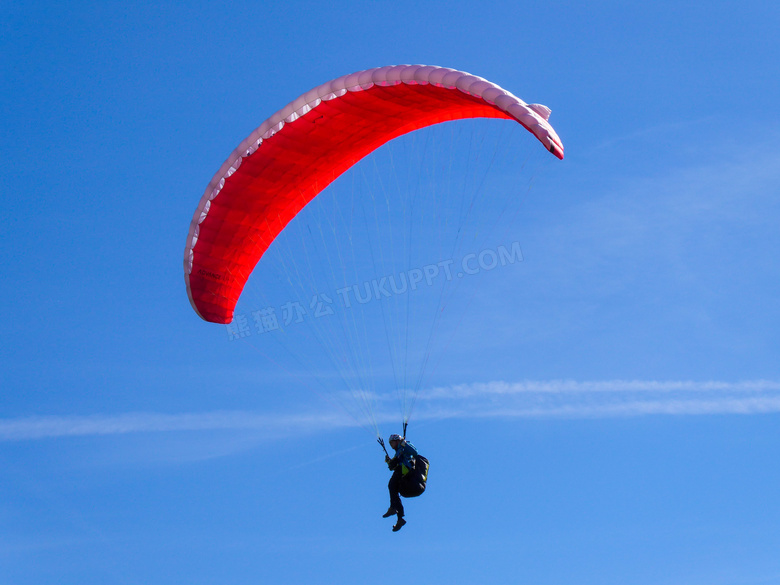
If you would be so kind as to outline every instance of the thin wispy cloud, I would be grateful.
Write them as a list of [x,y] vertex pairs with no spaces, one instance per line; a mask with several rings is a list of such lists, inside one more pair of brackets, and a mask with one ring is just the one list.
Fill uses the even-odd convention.
[[37,416],[0,420],[0,440],[9,441],[85,436],[118,435],[134,433],[173,432],[198,432],[228,430],[237,431],[253,431],[277,436],[306,429],[312,431],[352,426],[348,419],[333,413],[312,415],[280,415],[243,411],[216,411],[214,412],[169,414],[141,412],[107,415],[71,416]]
[[699,382],[687,381],[619,380],[595,381],[552,380],[509,383],[500,381],[481,384],[460,385],[447,388],[435,388],[420,397],[416,414],[421,418],[534,418],[553,417],[586,418],[661,415],[750,414],[780,412],[780,382],[768,380],[754,380],[737,382],[707,381]]
[[434,388],[423,395],[422,399],[449,398],[488,395],[513,395],[543,393],[561,393],[646,392],[666,393],[675,392],[758,392],[773,391],[780,392],[780,382],[765,380],[755,380],[732,383],[716,381],[697,382],[689,381],[616,380],[600,381],[550,380],[552,381],[527,381],[511,383],[501,381],[461,385],[444,388]]
[[[570,254],[557,256],[571,259],[575,265],[592,270],[600,267],[603,259],[609,259],[607,266],[614,270],[618,259],[630,260],[636,268],[646,271],[651,264],[673,269],[671,262],[694,258],[700,263],[689,266],[690,271],[710,270],[710,263],[703,262],[703,254],[708,254],[711,261],[722,261],[723,255],[740,243],[733,235],[750,233],[759,228],[771,242],[773,238],[777,205],[774,196],[780,184],[780,153],[770,141],[763,150],[757,145],[737,154],[716,153],[699,162],[649,177],[630,176],[603,191],[603,186],[580,204],[566,210],[551,233],[545,234],[544,242],[554,242]],[[559,269],[568,274],[573,267],[558,264]],[[768,241],[766,249],[774,249]]]
[[[420,420],[511,418],[609,418],[656,415],[679,416],[706,415],[742,415],[780,413],[780,382],[771,380],[750,380],[742,382],[621,380],[594,381],[553,380],[510,383],[502,381],[434,388],[419,393],[413,417]],[[242,431],[277,437],[295,434],[318,432],[358,426],[350,417],[336,411],[320,413],[286,414],[243,411],[217,411],[201,413],[133,413],[81,416],[38,416],[0,420],[0,441],[19,441],[91,436],[95,437],[139,433]],[[395,422],[398,416],[395,411],[384,407],[375,411],[376,423]],[[390,402],[388,397],[376,396],[378,405]]]

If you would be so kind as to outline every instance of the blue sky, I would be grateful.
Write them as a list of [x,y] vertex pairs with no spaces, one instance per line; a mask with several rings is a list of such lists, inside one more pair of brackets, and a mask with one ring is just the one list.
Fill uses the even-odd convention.
[[[427,582],[766,584],[780,582],[780,472],[780,263],[780,204],[780,116],[777,112],[780,10],[774,2],[709,3],[426,3],[290,3],[278,5],[6,2],[0,12],[0,110],[4,221],[0,225],[0,312],[0,583],[352,583]],[[567,148],[562,163],[540,151],[508,236],[490,245],[521,243],[524,261],[471,277],[460,328],[440,350],[441,362],[420,394],[409,437],[432,462],[429,490],[407,506],[409,524],[397,535],[383,519],[388,474],[373,438],[319,395],[330,372],[290,374],[291,365],[271,361],[258,336],[230,342],[225,328],[198,320],[186,299],[181,259],[189,222],[206,185],[233,148],[267,117],[310,88],[353,71],[396,63],[427,63],[471,71],[553,111],[550,119]],[[398,423],[381,412],[381,433],[398,432]]]

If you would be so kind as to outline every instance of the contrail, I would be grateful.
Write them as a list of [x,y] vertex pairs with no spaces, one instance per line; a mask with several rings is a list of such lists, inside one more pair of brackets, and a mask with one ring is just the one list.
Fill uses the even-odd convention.
[[[610,418],[655,415],[680,416],[723,414],[751,414],[780,413],[780,382],[769,380],[754,380],[735,382],[709,381],[608,380],[596,381],[550,380],[513,382],[498,381],[431,388],[420,393],[414,419],[431,421],[448,419],[575,418]],[[33,416],[11,419],[0,419],[0,441],[38,440],[82,436],[101,436],[137,433],[233,431],[247,431],[276,437],[325,431],[357,426],[349,417],[337,412],[301,413],[286,414],[248,411],[213,411],[200,413],[174,413],[134,412],[130,413],[62,416]],[[377,411],[377,423],[396,422],[397,413]],[[377,404],[392,403],[383,395],[376,395]]]

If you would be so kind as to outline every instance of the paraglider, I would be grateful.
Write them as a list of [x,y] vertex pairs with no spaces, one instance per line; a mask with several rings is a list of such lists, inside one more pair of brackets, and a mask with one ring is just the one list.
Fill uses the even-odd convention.
[[[445,122],[481,118],[514,120],[524,127],[554,156],[563,159],[563,144],[548,121],[550,109],[538,104],[530,104],[487,80],[455,69],[418,65],[401,65],[370,69],[341,77],[308,91],[266,120],[235,149],[211,180],[198,205],[190,225],[184,252],[184,274],[187,294],[194,311],[207,322],[230,324],[250,274],[291,222],[331,184],[354,165],[393,140]],[[343,300],[350,310],[371,300],[372,291],[379,302],[396,387],[402,406],[404,436],[414,402],[405,400],[407,388],[419,389],[429,360],[435,325],[440,322],[446,296],[440,291],[430,320],[434,326],[423,338],[416,384],[406,382],[413,350],[409,348],[411,313],[408,297],[403,309],[405,330],[391,330],[399,320],[387,315],[383,303],[415,289],[425,276],[427,285],[445,266],[448,281],[455,279],[448,269],[453,261],[441,256],[426,266],[411,266],[411,227],[400,245],[407,262],[399,268],[371,255],[374,275],[358,285],[356,270],[354,284],[344,265],[354,254],[343,254],[345,244],[338,242],[336,258],[324,255],[333,280],[330,296],[313,286],[298,287],[309,295],[305,301],[286,300],[279,320],[271,307],[253,313],[258,332],[271,332],[302,321],[308,307],[315,318],[334,314],[334,301]],[[358,355],[360,351],[369,352],[376,322],[363,321],[359,326],[353,313],[338,325],[334,337],[327,336],[321,321],[315,321],[312,335],[336,368],[352,368],[348,373],[338,372],[349,393],[358,398],[360,412],[367,418],[384,449],[371,401],[377,395],[372,377],[373,358]],[[396,515],[395,532],[406,523],[401,497],[416,497],[425,492],[429,463],[402,435],[392,435],[388,441],[395,452],[393,458],[386,451],[386,462],[393,473],[389,486],[391,502],[385,517]],[[346,209],[327,214],[315,231],[340,235],[341,224],[352,229],[361,200],[353,194]],[[428,215],[411,205],[403,208],[403,216],[419,222],[420,217],[435,217],[444,224],[456,226],[458,237],[474,203],[473,198],[459,217],[436,209]],[[369,229],[380,239],[393,240],[394,223],[377,221]],[[296,283],[302,277],[295,256],[284,279]],[[308,251],[325,248],[318,244],[305,248],[308,268],[317,268]],[[248,326],[244,316],[235,337],[247,334]],[[446,194],[436,196],[434,203],[447,202]],[[385,196],[382,207],[392,208],[389,197]],[[308,356],[298,356],[296,363],[309,362]],[[402,363],[403,374],[398,376],[396,363]],[[426,236],[437,231],[420,227]],[[289,347],[307,347],[293,342]],[[341,262],[341,271],[332,269]],[[463,274],[474,274],[464,267]]]

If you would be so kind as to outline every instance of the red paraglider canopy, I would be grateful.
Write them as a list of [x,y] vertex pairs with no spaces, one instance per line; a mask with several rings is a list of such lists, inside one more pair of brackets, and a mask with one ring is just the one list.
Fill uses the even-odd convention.
[[185,279],[189,298],[194,309],[206,322],[231,323],[237,301],[252,270],[275,238],[301,209],[334,180],[362,158],[390,140],[411,131],[446,121],[477,117],[514,119],[534,134],[551,153],[563,159],[563,145],[547,120],[550,110],[538,104],[529,105],[505,90],[481,78],[450,69],[417,65],[403,65],[368,70],[339,78],[305,94],[267,120],[235,150],[212,180],[202,198],[191,224],[184,256]]

